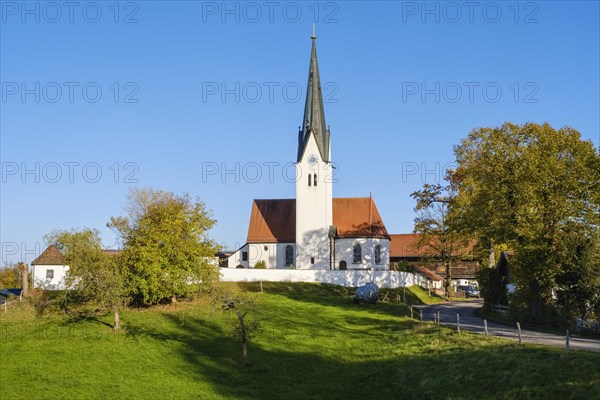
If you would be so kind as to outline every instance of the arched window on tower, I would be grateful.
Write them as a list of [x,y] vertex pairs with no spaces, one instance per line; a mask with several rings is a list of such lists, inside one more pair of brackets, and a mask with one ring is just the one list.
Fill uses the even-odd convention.
[[290,266],[293,265],[294,261],[294,250],[292,245],[287,245],[285,249],[285,264],[286,266]]
[[381,264],[381,247],[380,245],[376,245],[374,251],[374,256],[376,265],[377,264]]
[[356,243],[353,247],[353,263],[357,264],[362,263],[362,249],[360,244],[358,243]]
[[313,178],[314,178],[313,182],[314,186],[317,186],[317,174],[315,174],[317,173],[313,174]]
[[312,182],[312,178],[310,173],[308,176],[308,186],[310,187]]

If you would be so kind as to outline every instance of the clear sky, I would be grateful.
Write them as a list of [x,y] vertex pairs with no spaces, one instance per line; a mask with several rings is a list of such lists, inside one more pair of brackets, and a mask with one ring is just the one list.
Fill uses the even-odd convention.
[[548,122],[556,128],[570,124],[598,146],[600,130],[599,2],[594,1],[476,2],[286,2],[135,1],[131,2],[0,2],[0,7],[1,154],[2,168],[1,213],[2,261],[31,261],[43,247],[43,235],[55,229],[92,227],[100,230],[106,247],[115,247],[115,237],[105,226],[111,216],[121,215],[129,188],[147,187],[200,196],[219,221],[211,236],[229,249],[245,242],[252,198],[294,198],[293,168],[297,149],[297,128],[301,125],[310,52],[311,24],[316,21],[317,44],[327,123],[331,126],[332,158],[337,167],[334,197],[373,196],[390,234],[412,231],[414,201],[408,196],[425,182],[436,183],[453,161],[453,147],[474,128],[512,122]]

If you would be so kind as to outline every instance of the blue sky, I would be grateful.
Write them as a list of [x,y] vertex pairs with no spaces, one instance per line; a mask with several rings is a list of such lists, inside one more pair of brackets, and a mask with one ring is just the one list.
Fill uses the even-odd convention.
[[147,187],[200,196],[219,221],[211,236],[229,249],[245,241],[252,198],[293,198],[295,190],[289,163],[296,161],[297,127],[301,124],[309,59],[311,24],[316,22],[318,52],[327,123],[331,126],[332,158],[337,167],[334,197],[373,196],[390,234],[412,231],[414,201],[408,196],[425,182],[436,183],[453,161],[452,147],[474,128],[512,122],[550,122],[555,128],[570,124],[597,145],[600,141],[599,2],[490,2],[210,2],[190,1],[76,2],[70,7],[61,2],[0,2],[1,150],[2,170],[1,213],[2,262],[33,259],[43,248],[43,236],[51,230],[90,227],[100,229],[106,247],[115,246],[115,236],[104,226],[111,216],[121,215],[129,188]]

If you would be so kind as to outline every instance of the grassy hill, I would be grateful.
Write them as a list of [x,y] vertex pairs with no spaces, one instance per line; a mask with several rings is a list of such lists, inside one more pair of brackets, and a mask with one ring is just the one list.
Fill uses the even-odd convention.
[[[250,345],[249,353],[253,366],[245,369],[240,367],[241,349],[230,333],[235,317],[231,314],[213,310],[203,301],[123,311],[124,333],[114,335],[109,325],[111,317],[68,323],[62,315],[54,314],[37,318],[32,308],[22,303],[0,315],[0,340],[1,346],[0,395],[1,399],[116,398],[147,399],[525,399],[600,399],[600,354],[573,352],[568,356],[558,349],[526,345],[519,347],[515,342],[492,339],[464,332],[459,335],[449,329],[410,320],[408,307],[399,303],[353,305],[350,290],[333,286],[310,284],[264,283],[264,293],[260,293],[258,284],[237,284],[238,289],[256,292],[257,304],[255,316],[262,321],[265,329]],[[407,292],[408,301],[417,302],[422,293]]]

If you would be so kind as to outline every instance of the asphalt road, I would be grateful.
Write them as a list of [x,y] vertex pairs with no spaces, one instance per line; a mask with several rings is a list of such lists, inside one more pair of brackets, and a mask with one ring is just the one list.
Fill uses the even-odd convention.
[[[457,323],[457,313],[459,316],[461,329],[464,329],[484,334],[484,320],[477,315],[478,310],[484,304],[480,298],[468,301],[450,302],[420,306],[416,306],[423,316],[423,321],[428,321],[433,322],[438,312],[440,321],[443,325],[456,327]],[[521,334],[522,340],[526,342],[565,348],[565,336],[549,333],[522,329]],[[518,340],[518,335],[516,326],[510,326],[488,321],[488,333],[492,335],[509,339]],[[600,352],[600,340],[578,338],[570,337],[570,349],[575,350],[583,350]],[[418,314],[414,317],[419,318]]]

